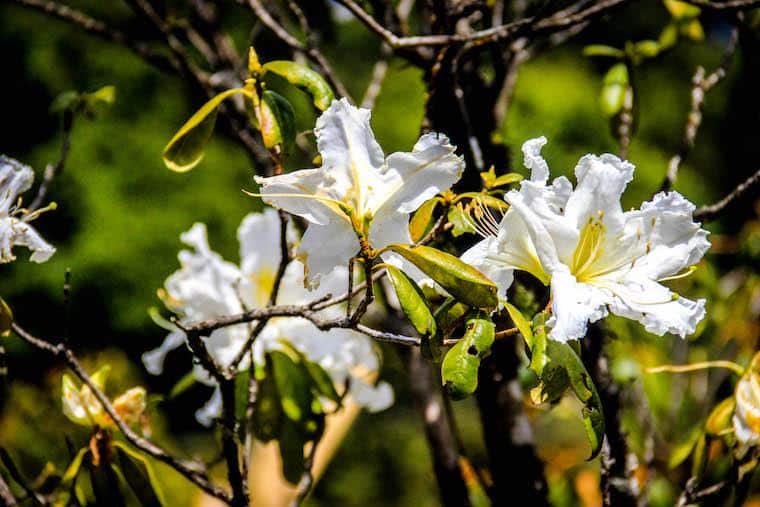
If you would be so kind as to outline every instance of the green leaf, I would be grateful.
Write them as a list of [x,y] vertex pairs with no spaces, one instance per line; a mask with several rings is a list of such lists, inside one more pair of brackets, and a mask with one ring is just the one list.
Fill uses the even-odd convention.
[[447,218],[448,220],[453,226],[451,233],[454,237],[458,237],[466,233],[475,233],[476,231],[473,225],[472,220],[462,206],[458,205],[459,206],[451,206],[448,211]]
[[668,462],[668,467],[671,469],[675,468],[685,461],[691,454],[697,442],[704,434],[703,429],[701,425],[698,425],[692,429],[683,440],[676,444],[676,445],[671,452]]
[[623,58],[626,55],[623,51],[617,48],[606,45],[597,44],[594,44],[583,47],[583,55],[587,57],[607,57],[619,59]]
[[673,17],[677,19],[692,18],[700,15],[700,8],[683,1],[675,0],[663,0],[664,5]]
[[[524,178],[521,174],[517,173],[507,173],[497,177],[491,184],[489,188],[496,188],[508,185],[522,181]],[[503,201],[501,204],[504,205]]]
[[102,109],[105,107],[110,106],[115,102],[116,94],[116,87],[109,85],[90,93],[84,93],[80,95],[82,105],[85,113],[89,115],[95,115]]
[[7,303],[0,297],[0,336],[7,336],[11,333],[12,325],[14,320],[13,313],[11,309]]
[[73,112],[77,108],[80,103],[81,99],[80,93],[74,90],[69,90],[61,93],[53,100],[50,106],[50,113],[61,113],[65,111]]
[[283,425],[281,434],[278,441],[282,463],[283,476],[289,483],[294,484],[298,483],[305,469],[304,445],[309,441],[302,433],[297,425],[286,419]]
[[637,42],[633,45],[633,51],[635,55],[641,58],[652,58],[657,56],[661,50],[660,45],[658,41],[650,40],[645,40]]
[[219,105],[228,97],[246,92],[243,88],[235,88],[220,93],[204,104],[177,132],[163,150],[163,160],[168,169],[178,172],[184,172],[188,171],[198,164],[203,158],[205,146],[213,131]]
[[128,453],[120,446],[115,445],[116,455],[125,480],[132,490],[139,501],[141,506],[146,507],[161,507],[163,504],[157,480],[151,464],[148,460],[134,453]]
[[416,243],[422,239],[429,231],[433,225],[433,214],[435,209],[439,202],[439,198],[435,197],[428,200],[419,207],[410,220],[409,228],[412,241]]
[[279,398],[279,395],[272,371],[272,360],[268,354],[265,358],[266,366],[266,376],[258,380],[258,391],[254,406],[252,421],[253,429],[254,433],[259,440],[266,442],[279,437],[282,428],[283,420],[283,413]]
[[118,477],[110,463],[102,462],[99,467],[89,462],[90,478],[93,491],[97,505],[113,507],[119,507],[126,506],[126,501],[119,487],[119,481]]
[[68,489],[74,482],[80,471],[85,455],[89,453],[89,447],[82,447],[77,453],[66,469],[61,480],[61,487]]
[[469,308],[467,305],[457,302],[455,298],[449,296],[438,308],[435,312],[434,316],[436,320],[436,325],[440,335],[444,337],[453,330],[453,326],[466,314]]
[[605,116],[612,117],[620,112],[624,104],[626,90],[629,84],[628,70],[624,63],[618,63],[610,68],[605,76],[599,100],[601,110]]
[[541,377],[545,367],[548,362],[547,351],[549,341],[542,316],[538,318],[539,324],[533,328],[533,342],[531,348],[531,356],[530,369],[534,371],[537,376]]
[[249,76],[253,77],[261,73],[263,69],[260,63],[260,60],[257,53],[253,47],[249,47],[248,60],[248,68]]
[[386,248],[399,254],[422,270],[448,292],[461,302],[477,308],[495,308],[497,304],[497,286],[479,271],[456,257],[431,247],[423,246],[411,247],[407,245],[393,244]]
[[432,313],[421,290],[414,281],[399,269],[390,265],[386,265],[385,269],[393,286],[401,307],[404,313],[418,333],[423,336],[429,336],[436,333],[436,323]]
[[658,38],[658,42],[661,50],[665,50],[675,46],[678,40],[679,30],[677,25],[673,23],[669,23],[663,30]]
[[312,386],[316,394],[324,396],[335,402],[339,402],[341,398],[337,392],[332,379],[325,369],[319,364],[312,361],[302,352],[285,339],[278,340],[290,354],[298,359],[298,364],[304,369],[307,376],[312,382]]
[[305,424],[309,418],[313,396],[311,391],[310,380],[307,376],[305,369],[301,368],[288,354],[275,350],[268,353],[272,363],[272,371],[283,412],[288,419],[297,423]]
[[605,426],[601,402],[592,380],[580,358],[569,344],[548,339],[547,346],[547,352],[550,362],[562,367],[566,370],[570,385],[576,396],[584,405],[582,412],[583,421],[592,450],[589,460],[594,458],[600,452],[604,436]]
[[530,320],[525,317],[520,310],[513,305],[507,302],[503,302],[504,306],[513,322],[523,337],[528,348],[532,350],[534,339]]
[[705,427],[707,433],[714,436],[718,436],[728,429],[732,428],[732,416],[733,416],[736,404],[734,396],[730,396],[722,401],[716,406],[715,406],[706,420]]
[[704,29],[698,19],[694,19],[682,25],[681,26],[681,33],[686,36],[693,41],[697,42],[701,42],[705,37]]
[[287,153],[291,152],[294,144],[296,135],[295,120],[295,114],[292,106],[289,101],[277,93],[270,90],[267,90],[262,93],[261,113],[258,119],[259,126],[265,146],[270,149],[277,145],[282,145],[283,152]]
[[491,320],[484,318],[475,318],[468,320],[464,337],[450,349],[444,358],[441,369],[442,383],[451,397],[456,400],[465,398],[476,390],[478,383],[478,372],[481,360],[490,350],[495,337],[495,326]]
[[171,399],[175,398],[183,393],[193,386],[197,382],[193,371],[190,371],[178,380],[171,389],[168,396],[170,400]]
[[322,111],[328,108],[334,99],[334,95],[330,86],[320,74],[306,66],[290,61],[279,60],[267,62],[263,66],[263,73],[271,72],[285,79],[292,84],[308,93],[312,96],[313,103],[315,107]]

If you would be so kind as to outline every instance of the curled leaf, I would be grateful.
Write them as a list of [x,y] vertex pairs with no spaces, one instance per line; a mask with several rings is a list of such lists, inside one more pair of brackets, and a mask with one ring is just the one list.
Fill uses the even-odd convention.
[[330,105],[334,99],[334,95],[330,86],[320,74],[310,68],[292,61],[280,60],[267,62],[263,67],[263,73],[271,72],[285,79],[290,83],[311,95],[315,107],[322,111],[326,110]]
[[462,399],[470,395],[476,390],[478,383],[478,371],[482,358],[489,352],[495,337],[495,326],[491,320],[484,318],[473,318],[468,321],[464,336],[448,352],[444,358],[441,369],[442,382],[447,391],[453,399]]

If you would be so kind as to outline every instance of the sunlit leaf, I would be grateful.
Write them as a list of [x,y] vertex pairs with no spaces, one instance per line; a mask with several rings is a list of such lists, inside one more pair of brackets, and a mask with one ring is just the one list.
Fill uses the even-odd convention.
[[725,431],[732,428],[732,418],[736,404],[735,397],[731,396],[722,401],[714,407],[706,421],[705,426],[707,433],[716,436],[720,435]]
[[605,116],[611,117],[620,112],[624,104],[626,90],[629,85],[629,80],[627,66],[623,63],[618,63],[611,67],[605,76],[599,100],[601,110]]
[[171,389],[168,396],[170,399],[175,398],[185,392],[193,386],[197,381],[194,373],[195,372],[191,371],[187,373],[176,382]]
[[466,233],[475,233],[476,231],[472,223],[472,219],[468,215],[461,205],[456,206],[451,206],[448,211],[447,218],[448,220],[453,226],[451,233],[454,237],[458,237]]
[[141,506],[146,507],[161,507],[163,504],[158,483],[150,461],[135,452],[127,452],[122,445],[115,446],[116,455],[125,480],[132,490],[139,501]]
[[481,272],[452,255],[433,248],[425,246],[411,247],[407,245],[394,244],[386,247],[390,250],[397,253],[418,267],[458,300],[473,307],[482,308],[493,308],[497,306],[496,285],[487,278]]
[[177,172],[186,172],[198,164],[203,158],[205,146],[213,132],[219,105],[228,97],[246,92],[243,88],[235,88],[220,93],[207,102],[197,111],[190,118],[177,132],[165,147],[163,153],[163,161],[168,168]]
[[663,0],[663,3],[672,16],[677,19],[690,18],[697,17],[700,13],[700,8],[683,1],[675,0]]
[[524,339],[528,348],[532,349],[534,340],[533,335],[531,321],[525,317],[520,310],[513,305],[504,301],[504,305],[510,317]]
[[295,123],[295,114],[292,106],[289,101],[277,93],[270,90],[265,90],[262,95],[261,108],[258,120],[259,127],[265,147],[270,149],[277,145],[282,145],[283,151],[287,153],[291,151],[295,141],[296,132]]
[[0,336],[8,336],[11,331],[14,318],[13,313],[11,309],[7,303],[0,297]]
[[323,111],[329,107],[334,98],[333,92],[330,86],[320,74],[306,66],[290,61],[278,60],[268,62],[263,65],[263,71],[272,73],[282,77],[295,86],[303,90],[311,95],[315,107]]
[[384,267],[393,286],[401,307],[404,313],[418,333],[423,336],[428,336],[436,333],[436,324],[432,313],[421,290],[414,281],[399,269],[390,265]]
[[678,466],[686,460],[691,454],[697,442],[703,435],[704,431],[701,425],[697,425],[683,440],[676,444],[671,453],[668,462],[668,467],[672,469]]
[[624,57],[625,53],[621,50],[617,48],[605,45],[599,44],[594,44],[583,47],[583,55],[589,57],[607,57],[619,59]]
[[416,243],[422,239],[429,231],[433,224],[433,214],[435,209],[439,202],[439,198],[434,197],[421,205],[413,215],[410,221],[409,228],[412,241]]
[[486,318],[474,318],[467,321],[465,335],[448,352],[444,358],[441,369],[442,383],[453,400],[462,399],[470,395],[476,390],[478,383],[478,372],[481,360],[490,350],[495,337],[495,327],[492,321]]

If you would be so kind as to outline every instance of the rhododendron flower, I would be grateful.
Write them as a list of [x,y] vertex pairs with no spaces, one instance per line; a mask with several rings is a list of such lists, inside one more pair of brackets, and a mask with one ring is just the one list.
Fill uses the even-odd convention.
[[[281,257],[279,244],[280,221],[276,210],[270,209],[262,213],[251,213],[244,218],[238,230],[241,262],[239,266],[226,261],[209,247],[205,225],[198,223],[181,236],[182,241],[193,249],[180,251],[179,258],[182,267],[166,280],[163,298],[166,305],[180,317],[181,322],[186,323],[240,313],[248,309],[265,307],[268,303]],[[281,340],[285,340],[300,350],[312,361],[319,363],[331,376],[338,388],[350,377],[350,397],[369,410],[381,410],[392,404],[393,394],[388,383],[373,384],[380,366],[377,352],[369,338],[353,330],[337,329],[322,331],[305,319],[288,317],[270,319],[254,343],[254,361],[262,361],[265,350],[280,348]],[[347,286],[347,269],[337,270],[327,277],[317,294],[307,292],[303,286],[303,265],[297,260],[287,265],[278,293],[277,304],[302,304],[329,292],[337,294]],[[204,341],[209,351],[218,364],[226,368],[244,347],[251,329],[247,323],[214,330]],[[184,343],[185,337],[181,330],[174,327],[160,347],[143,355],[143,360],[149,372],[159,375],[168,352]],[[221,396],[217,388],[208,403],[195,414],[198,420],[207,426],[220,414]],[[201,366],[195,366],[196,379],[211,385],[215,383]],[[337,305],[321,312],[327,318],[342,315],[346,310]],[[247,355],[240,367],[247,367]]]
[[26,247],[33,252],[29,260],[39,263],[47,261],[55,252],[55,248],[45,241],[28,222],[34,219],[39,213],[23,213],[24,210],[16,208],[20,195],[31,188],[34,178],[33,170],[29,167],[5,156],[0,155],[0,263],[12,262],[16,258],[13,254],[13,247],[17,245]]
[[453,153],[455,149],[444,135],[433,133],[423,134],[410,153],[394,153],[385,157],[370,128],[370,110],[353,107],[345,98],[334,102],[317,120],[315,132],[322,163],[321,168],[303,170],[267,178],[255,177],[261,187],[261,195],[265,202],[306,219],[310,223],[300,245],[299,256],[304,259],[308,274],[308,282],[312,287],[318,285],[320,277],[329,273],[337,266],[345,266],[350,258],[360,251],[360,237],[376,250],[393,243],[411,244],[408,228],[409,215],[428,199],[448,188],[458,180],[464,167],[464,161]]
[[623,192],[633,176],[634,166],[612,155],[585,155],[575,168],[577,184],[574,190],[568,178],[558,177],[549,185],[549,167],[539,153],[546,140],[542,137],[523,144],[524,162],[531,171],[531,179],[522,182],[520,190],[509,191],[504,199],[511,205],[500,222],[481,220],[478,228],[485,239],[466,252],[462,258],[480,269],[498,284],[502,298],[511,283],[513,269],[526,270],[551,287],[550,338],[561,341],[581,338],[585,335],[588,323],[596,321],[611,313],[641,322],[648,331],[660,335],[669,332],[684,336],[693,332],[705,313],[703,300],[693,301],[679,296],[659,282],[677,277],[700,260],[710,245],[706,238],[708,233],[693,221],[694,206],[677,192],[659,193],[637,210],[623,212],[620,201]]

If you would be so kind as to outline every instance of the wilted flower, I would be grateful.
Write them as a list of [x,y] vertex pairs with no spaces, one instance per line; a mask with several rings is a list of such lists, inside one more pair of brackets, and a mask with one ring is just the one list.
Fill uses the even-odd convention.
[[[74,423],[84,426],[114,427],[115,423],[105,411],[102,405],[88,385],[84,384],[79,387],[69,375],[64,374],[62,380],[62,405],[64,415]],[[133,387],[122,394],[113,401],[113,406],[116,412],[126,423],[131,425],[137,423],[146,409],[146,390],[141,387]],[[110,368],[106,366],[98,370],[90,379],[103,392]]]
[[45,241],[28,222],[37,217],[39,213],[25,213],[23,209],[17,208],[20,194],[30,189],[34,179],[34,174],[31,168],[13,159],[0,154],[0,263],[6,263],[15,260],[12,249],[16,245],[25,246],[33,252],[29,260],[39,263],[47,261],[55,252],[55,248]]
[[[181,236],[182,241],[194,249],[181,251],[179,257],[182,267],[167,279],[163,293],[164,303],[186,323],[240,313],[247,309],[264,307],[268,302],[282,254],[279,249],[280,221],[276,210],[269,209],[262,213],[251,213],[244,218],[238,230],[241,262],[239,267],[226,261],[209,247],[205,225],[198,223]],[[350,378],[350,394],[354,400],[371,410],[382,410],[392,403],[393,395],[389,385],[383,382],[372,385],[380,366],[377,352],[369,338],[352,330],[337,329],[322,331],[305,319],[288,317],[270,319],[254,343],[254,361],[262,361],[265,350],[280,348],[280,340],[285,340],[303,352],[310,360],[320,364],[331,376],[336,385],[341,386]],[[347,268],[337,270],[327,277],[316,294],[307,292],[303,286],[303,265],[298,261],[292,261],[286,268],[277,297],[277,304],[302,304],[329,292],[339,293],[347,284]],[[214,330],[205,341],[209,352],[221,366],[229,366],[245,345],[251,329],[247,323]],[[174,327],[160,347],[143,355],[143,360],[149,373],[160,374],[167,352],[184,343],[185,333]],[[221,409],[221,396],[217,388],[208,403],[195,414],[201,424],[210,425]],[[198,380],[214,386],[214,382],[201,366],[196,366],[195,375]],[[338,306],[324,310],[324,317],[334,317],[345,310]],[[247,354],[240,367],[247,367]]]
[[737,441],[744,447],[751,447],[760,445],[760,353],[757,353],[748,370],[742,377],[736,386],[735,397],[736,406],[733,418],[733,425]]
[[459,179],[464,166],[464,161],[453,153],[455,149],[444,135],[432,133],[422,135],[410,153],[393,153],[386,158],[370,127],[370,110],[353,107],[345,98],[335,102],[318,118],[315,131],[323,166],[267,178],[256,177],[265,202],[306,219],[309,223],[298,251],[308,270],[307,280],[312,287],[318,285],[320,277],[329,273],[337,266],[345,266],[350,258],[360,251],[360,238],[376,249],[395,243],[410,244],[411,240],[408,229],[409,215],[428,199],[449,187]]
[[710,245],[706,238],[708,233],[692,220],[694,206],[677,192],[659,193],[637,210],[623,212],[620,202],[622,194],[633,175],[634,166],[612,155],[585,155],[575,168],[577,184],[574,190],[566,177],[558,177],[548,186],[549,167],[539,153],[546,140],[542,137],[526,142],[523,147],[525,165],[532,171],[530,180],[523,181],[519,191],[512,190],[504,197],[511,207],[500,222],[482,220],[479,229],[486,238],[464,254],[463,259],[479,268],[496,282],[503,298],[512,280],[512,270],[517,269],[528,271],[544,283],[551,285],[551,338],[561,341],[581,338],[585,335],[588,323],[596,321],[611,313],[639,321],[650,332],[660,335],[669,332],[684,336],[692,332],[704,315],[704,300],[692,301],[678,296],[659,282],[677,277],[700,260]]

